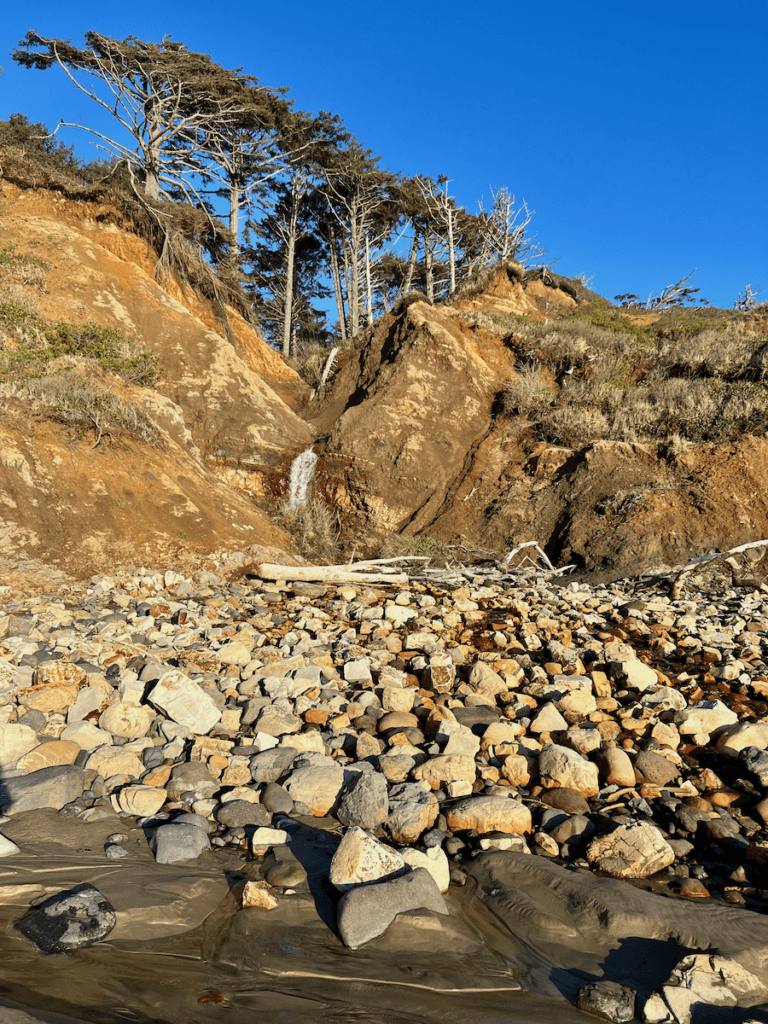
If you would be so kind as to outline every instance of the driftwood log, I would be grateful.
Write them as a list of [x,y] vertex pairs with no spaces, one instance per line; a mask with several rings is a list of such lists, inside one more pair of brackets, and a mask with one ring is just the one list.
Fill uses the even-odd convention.
[[683,586],[687,578],[700,569],[713,567],[713,563],[721,562],[727,564],[732,572],[734,586],[748,586],[768,592],[768,587],[765,582],[748,578],[742,578],[737,575],[739,568],[734,556],[756,549],[768,547],[768,539],[746,543],[723,552],[717,552],[697,557],[675,572],[661,579],[669,580],[670,587],[670,595],[673,600],[681,599]]
[[376,572],[365,571],[371,563],[360,563],[356,565],[310,566],[290,566],[267,563],[259,563],[255,569],[262,579],[271,580],[314,582],[323,582],[331,584],[378,584],[383,583],[407,586],[409,578],[406,573],[389,570],[382,567],[382,571]]

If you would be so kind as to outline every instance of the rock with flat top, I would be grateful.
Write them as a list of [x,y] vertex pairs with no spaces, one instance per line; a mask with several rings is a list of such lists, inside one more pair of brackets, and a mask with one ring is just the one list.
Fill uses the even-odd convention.
[[538,763],[540,781],[544,787],[566,787],[575,790],[585,798],[596,795],[599,790],[597,765],[587,760],[575,751],[557,744],[548,744],[541,752]]
[[453,832],[475,830],[480,833],[497,832],[518,835],[530,832],[532,827],[531,814],[528,808],[519,801],[510,797],[487,795],[467,797],[456,802],[447,813],[448,826]]
[[0,813],[15,814],[42,808],[50,808],[58,810],[82,795],[84,788],[84,773],[82,768],[72,765],[62,765],[42,769],[27,775],[5,779],[0,786]]
[[580,989],[574,1002],[576,1007],[598,1018],[621,1024],[634,1021],[636,992],[629,986],[609,981],[598,981],[585,986]]

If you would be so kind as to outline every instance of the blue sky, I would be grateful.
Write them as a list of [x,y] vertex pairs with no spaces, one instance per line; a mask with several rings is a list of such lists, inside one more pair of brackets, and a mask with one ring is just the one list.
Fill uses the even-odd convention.
[[[691,282],[714,304],[728,307],[748,282],[768,296],[768,72],[768,0],[647,0],[642,4],[613,0],[487,1],[474,10],[464,1],[367,4],[346,0],[210,4],[199,0],[127,9],[123,2],[39,2],[6,6],[2,21],[0,119],[17,110],[52,125],[60,119],[93,121],[94,113],[59,71],[24,71],[5,56],[29,29],[81,43],[85,30],[157,41],[167,34],[229,67],[241,67],[270,86],[289,86],[298,109],[331,111],[393,171],[448,175],[455,198],[472,212],[491,189],[505,186],[536,211],[532,226],[559,273],[593,275],[593,288],[607,297],[630,290],[644,297],[698,268]],[[85,135],[72,130],[66,138],[83,157],[93,157]]]

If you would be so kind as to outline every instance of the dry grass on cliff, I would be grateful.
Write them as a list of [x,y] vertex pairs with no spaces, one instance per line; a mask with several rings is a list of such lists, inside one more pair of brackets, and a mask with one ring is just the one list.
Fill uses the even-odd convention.
[[[140,388],[153,387],[161,372],[155,354],[139,349],[131,338],[114,328],[104,328],[94,324],[77,325],[46,320],[40,314],[30,289],[32,282],[27,280],[26,287],[19,284],[0,285],[0,401],[24,399],[60,422],[93,431],[98,440],[105,433],[124,433],[154,445],[163,444],[161,432],[137,402],[117,393],[127,384]],[[11,270],[30,265],[21,258],[23,254],[12,252]]]
[[[768,429],[768,323],[760,317],[720,310],[669,310],[651,323],[635,323],[602,300],[552,324],[520,324],[514,338],[520,357],[520,375],[509,381],[501,398],[506,411],[528,416],[537,435],[547,442],[577,447],[601,438],[626,441],[664,441],[674,436],[686,442],[719,442],[748,433],[761,433]],[[537,384],[549,374],[557,385],[549,391]]]

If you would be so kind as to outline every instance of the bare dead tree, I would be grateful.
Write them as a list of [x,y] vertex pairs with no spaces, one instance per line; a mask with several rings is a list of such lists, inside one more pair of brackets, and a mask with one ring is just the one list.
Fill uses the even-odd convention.
[[733,310],[744,311],[748,311],[766,303],[757,303],[757,296],[761,293],[761,289],[753,290],[750,284],[745,286],[744,295],[739,294],[738,298],[733,305]]
[[648,310],[660,311],[675,306],[681,306],[689,302],[697,301],[703,305],[708,305],[708,300],[701,298],[697,300],[693,297],[701,290],[685,285],[696,271],[694,270],[674,284],[667,285],[658,296],[650,296],[641,308]]
[[480,233],[482,241],[482,249],[473,262],[473,268],[480,266],[513,259],[524,266],[528,266],[535,262],[539,263],[544,259],[545,252],[536,241],[536,236],[528,235],[527,230],[535,213],[529,209],[524,199],[519,207],[515,205],[516,197],[506,188],[500,188],[496,193],[490,188],[493,206],[487,214],[480,200]]

